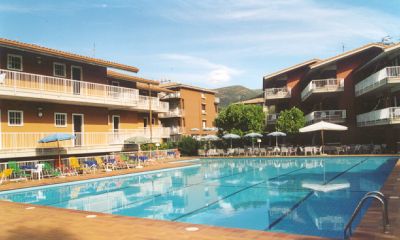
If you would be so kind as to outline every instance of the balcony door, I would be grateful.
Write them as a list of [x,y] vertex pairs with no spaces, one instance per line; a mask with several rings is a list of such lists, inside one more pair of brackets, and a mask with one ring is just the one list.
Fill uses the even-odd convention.
[[84,118],[83,114],[74,114],[72,115],[73,127],[73,133],[75,136],[74,142],[74,146],[82,146],[83,142],[83,134],[84,130],[83,128],[84,122]]
[[118,115],[113,115],[112,118],[113,131],[114,133],[118,133],[120,128],[120,116]]
[[73,82],[73,94],[78,95],[82,94],[81,93],[81,82],[79,81],[82,81],[82,68],[77,66],[71,66],[71,79],[76,81]]

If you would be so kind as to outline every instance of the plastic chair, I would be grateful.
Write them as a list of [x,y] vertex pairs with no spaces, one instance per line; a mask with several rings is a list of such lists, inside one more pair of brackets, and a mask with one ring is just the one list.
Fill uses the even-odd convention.
[[36,169],[32,169],[31,174],[32,172],[32,176],[37,175],[38,179],[39,180],[43,178],[43,168],[44,164],[36,164]]
[[0,185],[9,177],[10,177],[13,171],[13,169],[7,169],[3,170],[0,174]]

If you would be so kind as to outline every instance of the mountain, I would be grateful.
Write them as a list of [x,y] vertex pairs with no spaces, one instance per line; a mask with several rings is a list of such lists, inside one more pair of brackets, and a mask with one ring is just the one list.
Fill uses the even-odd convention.
[[216,96],[220,98],[220,102],[219,106],[221,107],[225,107],[232,103],[233,103],[250,99],[258,97],[262,97],[262,93],[263,93],[262,89],[250,89],[240,85],[233,85],[235,86],[231,86],[214,89],[214,90],[218,92]]

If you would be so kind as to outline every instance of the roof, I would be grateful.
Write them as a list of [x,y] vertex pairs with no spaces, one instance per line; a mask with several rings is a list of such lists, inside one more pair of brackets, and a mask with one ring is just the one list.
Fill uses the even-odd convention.
[[125,74],[117,72],[111,70],[107,70],[107,77],[120,80],[131,81],[145,83],[149,84],[158,85],[160,84],[159,81],[153,80],[151,80],[135,76]]
[[174,93],[174,91],[164,88],[161,87],[156,85],[150,85],[138,82],[136,85],[137,88],[140,89],[145,90],[149,90],[157,92],[163,92],[170,93]]
[[215,94],[218,92],[210,89],[208,89],[199,87],[190,85],[184,84],[173,82],[169,82],[167,83],[163,83],[159,86],[170,89],[173,88],[185,88],[194,90],[199,91],[206,92],[210,93]]
[[86,63],[106,67],[110,67],[127,71],[138,73],[139,69],[135,67],[104,60],[66,52],[45,47],[40,46],[38,45],[25,43],[17,41],[0,38],[0,46],[2,46],[28,51],[40,53],[46,55],[53,56]]
[[263,78],[264,80],[267,79],[278,76],[279,75],[295,70],[301,68],[318,62],[322,60],[316,59],[312,59],[307,61],[306,61],[299,64],[294,65],[279,71],[273,73],[265,76]]
[[388,45],[384,50],[384,51],[369,61],[357,70],[356,72],[359,72],[363,70],[372,64],[375,63],[381,59],[388,56],[389,55],[396,51],[399,51],[400,49],[400,43],[396,43],[398,44]]
[[322,60],[319,59],[312,59],[307,61],[291,66],[273,73],[268,75],[266,75],[262,78],[267,79],[268,79],[294,70],[310,65],[318,62]]
[[241,101],[234,104],[257,104],[262,103],[263,105],[264,101],[264,98],[260,97],[261,98],[256,98],[243,101]]
[[326,59],[313,64],[310,67],[310,69],[315,69],[322,66],[335,62],[342,59],[367,50],[374,48],[382,49],[382,50],[386,48],[387,47],[383,44],[379,43],[371,43],[361,47],[348,51],[330,58],[328,58]]

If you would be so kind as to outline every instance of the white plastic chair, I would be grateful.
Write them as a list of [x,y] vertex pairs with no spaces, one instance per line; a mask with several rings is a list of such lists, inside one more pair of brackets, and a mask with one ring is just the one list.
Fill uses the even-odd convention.
[[43,179],[43,168],[44,164],[36,164],[36,169],[34,169],[31,171],[32,175],[33,178],[34,174],[35,176],[36,174],[39,181],[42,177]]

